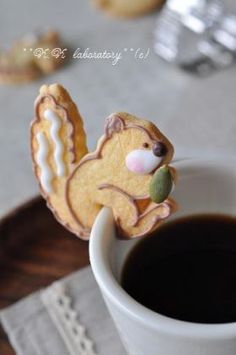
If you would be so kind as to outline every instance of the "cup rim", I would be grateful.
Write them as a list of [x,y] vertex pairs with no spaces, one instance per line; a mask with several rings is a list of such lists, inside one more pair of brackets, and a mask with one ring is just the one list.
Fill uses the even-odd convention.
[[[96,280],[106,298],[127,314],[128,318],[134,318],[139,322],[160,332],[177,336],[202,339],[223,339],[236,337],[236,322],[211,324],[195,323],[174,319],[160,314],[149,309],[139,303],[134,299],[123,289],[115,278],[112,271],[107,252],[112,241],[115,236],[115,230],[112,213],[109,208],[104,207],[97,217],[92,229],[89,244],[89,253],[91,266]],[[177,169],[181,167],[197,167],[206,168],[211,165],[217,168],[228,167],[232,167],[232,163],[233,159],[229,160],[220,158],[204,159],[198,158],[187,158],[185,159],[179,159],[174,165]]]

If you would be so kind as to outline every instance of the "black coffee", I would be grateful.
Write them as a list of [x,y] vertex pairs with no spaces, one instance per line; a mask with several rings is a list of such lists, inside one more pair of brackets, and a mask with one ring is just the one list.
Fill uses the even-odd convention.
[[197,216],[179,219],[165,224],[156,232],[140,241],[130,253],[124,266],[122,274],[122,286],[135,300],[147,307],[161,314],[181,320],[204,323],[223,323],[236,321],[236,218],[218,215]]

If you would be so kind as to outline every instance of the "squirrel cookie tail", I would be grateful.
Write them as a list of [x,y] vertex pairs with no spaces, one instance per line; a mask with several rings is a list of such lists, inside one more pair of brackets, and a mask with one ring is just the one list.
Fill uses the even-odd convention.
[[53,84],[48,86],[44,85],[40,88],[40,93],[35,102],[35,117],[31,125],[31,149],[33,161],[34,172],[39,183],[40,189],[43,196],[46,200],[49,207],[52,211],[57,219],[69,229],[80,236],[82,232],[77,222],[76,222],[67,206],[65,190],[67,178],[71,173],[75,166],[88,151],[86,141],[86,135],[83,126],[83,122],[75,104],[66,90],[58,84]]

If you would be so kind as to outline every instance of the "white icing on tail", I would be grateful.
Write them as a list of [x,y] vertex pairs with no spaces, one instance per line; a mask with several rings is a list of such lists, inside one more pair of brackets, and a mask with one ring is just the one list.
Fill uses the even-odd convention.
[[49,152],[49,147],[48,142],[44,133],[40,132],[38,133],[37,133],[36,137],[39,147],[36,157],[37,162],[41,170],[41,172],[40,181],[43,188],[48,194],[52,191],[52,187],[51,183],[53,176],[52,172],[49,166],[47,161],[47,157]]
[[47,120],[51,122],[51,127],[50,131],[51,137],[55,145],[54,153],[54,157],[57,169],[57,175],[62,178],[65,174],[65,165],[63,159],[63,155],[64,147],[62,142],[59,136],[59,132],[61,125],[61,121],[57,114],[53,111],[50,109],[48,109],[44,111],[44,116]]

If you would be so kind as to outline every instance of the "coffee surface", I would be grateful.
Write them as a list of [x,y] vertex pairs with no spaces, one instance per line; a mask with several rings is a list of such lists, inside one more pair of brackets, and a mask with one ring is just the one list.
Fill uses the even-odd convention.
[[196,215],[169,222],[162,226],[155,233],[139,241],[128,256],[123,268],[121,282],[124,289],[138,302],[156,312],[176,319],[201,323],[224,323],[236,321],[236,218],[219,215]]

